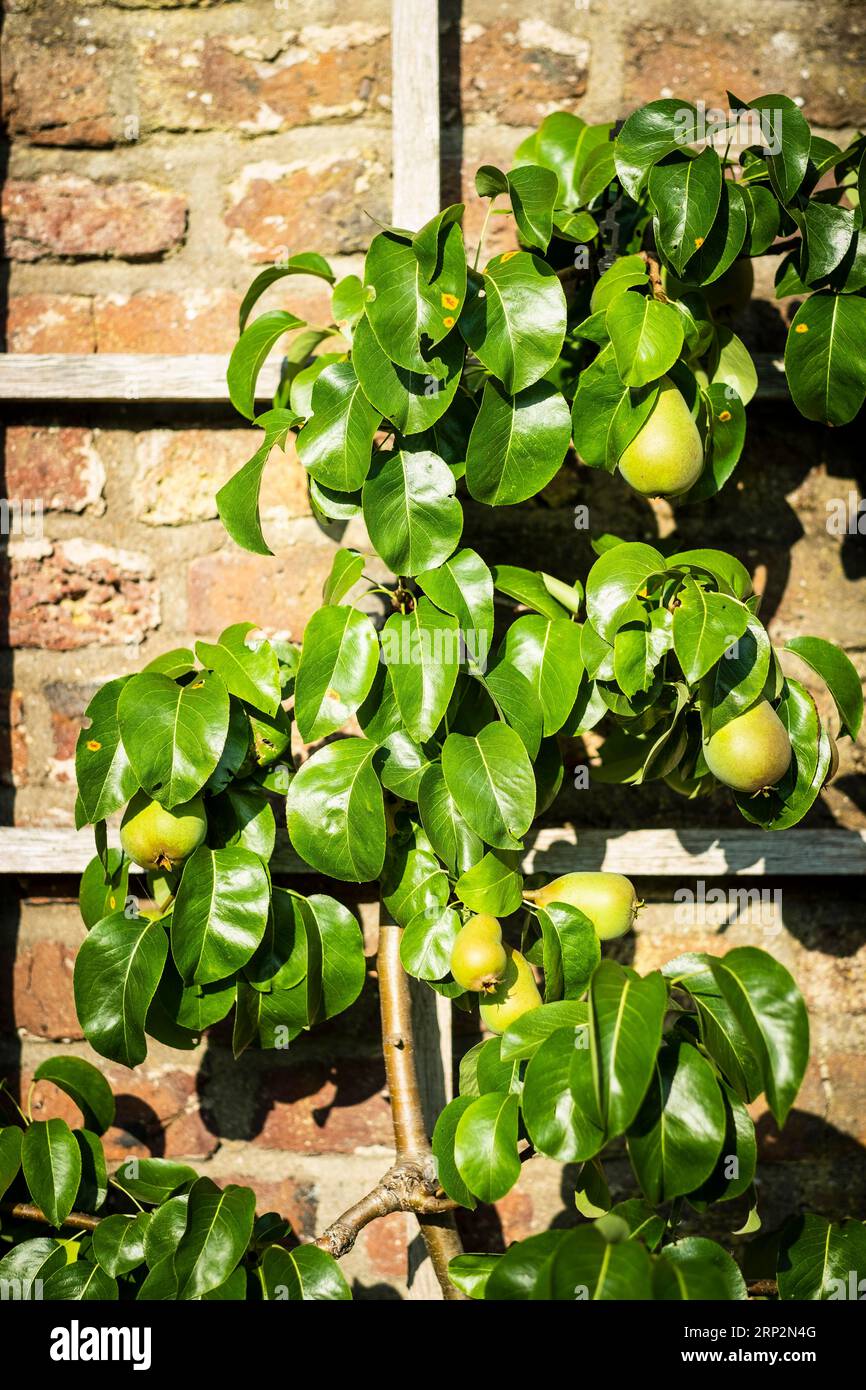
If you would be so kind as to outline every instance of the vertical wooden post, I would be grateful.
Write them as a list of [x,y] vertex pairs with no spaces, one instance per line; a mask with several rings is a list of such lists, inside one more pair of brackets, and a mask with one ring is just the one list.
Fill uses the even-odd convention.
[[[392,0],[392,135],[393,169],[392,217],[394,225],[415,232],[440,210],[439,0]],[[428,1135],[440,1110],[452,1097],[451,1004],[425,985],[411,980],[412,1016],[421,1099]],[[442,1291],[418,1233],[416,1219],[409,1217],[411,1233],[409,1283],[409,1299],[442,1299]]]

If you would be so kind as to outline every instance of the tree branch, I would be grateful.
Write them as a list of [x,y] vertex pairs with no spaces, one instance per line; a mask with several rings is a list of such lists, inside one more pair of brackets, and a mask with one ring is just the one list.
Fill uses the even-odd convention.
[[314,1243],[338,1259],[351,1250],[360,1231],[372,1221],[395,1212],[412,1212],[420,1216],[441,1216],[453,1211],[458,1204],[441,1194],[435,1174],[435,1166],[429,1159],[425,1162],[410,1160],[398,1161],[379,1181],[375,1187],[340,1216]]
[[[49,1224],[48,1219],[37,1205],[29,1203],[0,1203],[0,1212],[17,1219]],[[103,1219],[93,1215],[72,1211],[61,1224],[61,1228],[66,1227],[93,1232]]]

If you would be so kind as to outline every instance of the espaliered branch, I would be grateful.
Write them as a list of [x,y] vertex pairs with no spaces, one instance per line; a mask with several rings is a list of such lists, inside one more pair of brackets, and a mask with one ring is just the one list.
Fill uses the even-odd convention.
[[[462,544],[464,495],[491,507],[521,503],[545,488],[565,461],[616,471],[637,490],[698,502],[722,488],[741,452],[754,371],[724,315],[748,282],[749,259],[799,230],[782,283],[814,288],[793,324],[787,375],[804,414],[841,424],[863,401],[863,354],[839,346],[864,330],[860,213],[844,205],[862,156],[811,138],[795,104],[775,96],[741,107],[763,133],[734,163],[697,139],[689,104],[659,101],[633,115],[617,136],[567,115],[549,117],[507,173],[485,166],[478,191],[514,219],[520,249],[468,266],[457,204],[416,232],[387,227],[372,239],[363,276],[337,282],[323,257],[307,252],[259,275],[246,297],[228,379],[233,403],[252,420],[258,370],[278,342],[285,355],[283,376],[256,453],[218,495],[221,518],[238,544],[268,555],[257,502],[267,457],[293,434],[317,514],[333,520],[362,516],[383,581],[368,579],[365,553],[341,549],[299,650],[242,624],[104,687],[92,703],[78,751],[79,822],[96,824],[98,854],[82,880],[82,912],[90,931],[75,965],[76,1006],[91,1044],[129,1067],[144,1059],[148,1036],[183,1047],[233,1010],[235,1049],[281,1046],[353,1003],[365,978],[360,927],[337,899],[274,887],[268,868],[282,798],[293,848],[316,871],[344,882],[377,882],[402,969],[483,1018],[496,1034],[463,1060],[460,1094],[442,1113],[432,1139],[439,1185],[431,1194],[428,1135],[416,1134],[399,1155],[423,1177],[400,1208],[406,1165],[322,1240],[341,1250],[358,1225],[387,1209],[439,1210],[503,1197],[531,1150],[583,1165],[579,1207],[596,1225],[532,1237],[500,1258],[459,1255],[446,1272],[442,1243],[428,1241],[444,1286],[482,1296],[743,1297],[742,1275],[712,1241],[675,1239],[681,1207],[742,1198],[755,1229],[755,1133],[746,1105],[762,1092],[780,1125],[793,1103],[809,1053],[806,1012],[794,981],[771,955],[747,946],[717,958],[687,955],[645,978],[602,956],[601,942],[630,928],[638,903],[620,875],[570,875],[540,891],[526,888],[519,867],[524,841],[563,781],[561,739],[596,729],[603,740],[596,780],[637,783],[657,777],[692,798],[722,781],[749,822],[774,830],[800,821],[834,767],[833,735],[857,736],[863,712],[859,681],[847,657],[819,636],[798,638],[785,649],[825,680],[839,712],[832,734],[762,625],[749,574],[731,555],[601,538],[585,580],[495,565]],[[275,280],[310,273],[333,285],[333,322],[313,328],[285,310],[250,313]],[[641,1196],[612,1208],[601,1156],[623,1135]],[[154,910],[132,917],[125,906],[130,855],[146,868]],[[415,1113],[410,1048],[390,1073],[395,1116]],[[192,1217],[175,1208],[174,1269],[186,1273]],[[105,818],[126,809],[122,854],[105,849]],[[809,1268],[779,1291],[813,1287],[805,1235],[792,1260]],[[521,609],[501,632],[494,627],[494,591]],[[393,1016],[395,973],[380,970],[384,1019]],[[295,769],[291,729],[314,751]],[[830,1244],[850,1237],[823,1223]]]

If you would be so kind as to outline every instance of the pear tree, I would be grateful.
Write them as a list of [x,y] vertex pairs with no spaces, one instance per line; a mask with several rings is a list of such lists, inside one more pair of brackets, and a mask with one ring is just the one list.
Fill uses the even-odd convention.
[[[392,1210],[415,1212],[445,1298],[746,1298],[746,1278],[728,1248],[682,1231],[712,1204],[733,1203],[741,1235],[759,1229],[755,1129],[747,1106],[761,1096],[783,1126],[809,1059],[808,1016],[797,985],[780,961],[756,946],[679,957],[641,977],[603,944],[630,931],[641,904],[628,878],[598,871],[526,880],[526,841],[561,789],[567,741],[595,732],[597,784],[660,781],[689,799],[724,787],[747,823],[773,831],[798,824],[835,768],[835,739],[859,734],[861,686],[848,657],[818,634],[773,646],[748,569],[728,553],[598,534],[588,574],[489,563],[464,537],[465,506],[512,507],[539,495],[562,467],[605,470],[639,492],[693,507],[724,488],[742,452],[756,369],[732,325],[757,257],[784,248],[779,292],[805,295],[788,337],[787,378],[798,410],[833,425],[853,418],[866,391],[862,138],[843,151],[812,134],[795,103],[775,95],[731,107],[761,133],[735,155],[695,136],[693,106],[672,100],[650,103],[616,129],[557,112],[520,146],[510,171],[482,166],[475,183],[491,214],[512,219],[518,249],[467,259],[459,203],[416,230],[385,226],[372,237],[362,275],[339,278],[318,252],[302,252],[258,275],[244,299],[227,381],[233,405],[260,430],[258,448],[216,497],[222,522],[238,546],[269,556],[258,503],[266,461],[292,441],[307,477],[311,507],[324,524],[361,522],[370,544],[339,549],[300,645],[263,634],[264,613],[108,683],[93,699],[77,750],[78,824],[95,826],[97,853],[81,880],[85,936],[75,966],[75,999],[84,1034],[101,1057],[135,1068],[153,1040],[184,1049],[228,1019],[239,1066],[248,1048],[284,1048],[354,1004],[367,970],[359,922],[340,899],[339,883],[376,885],[382,908],[377,976],[398,1158],[380,1184],[304,1246],[232,1188],[240,1237],[218,1269],[199,1268],[219,1205],[204,1178],[147,1169],[145,1190],[84,1183],[76,1160],[92,1140],[23,1117],[0,1133],[0,1174],[20,1226],[35,1209],[56,1235],[24,1240],[17,1224],[4,1263],[48,1270],[57,1298],[91,1278],[129,1298],[247,1297],[275,1271],[309,1299],[347,1296],[337,1265],[365,1224]],[[504,1198],[534,1154],[579,1167],[576,1228],[540,1232],[499,1256],[461,1250],[452,1213]],[[486,1033],[461,1061],[458,1093],[428,1133],[421,1116],[411,1042],[410,978],[480,1021]],[[863,1226],[807,1216],[782,1232],[774,1297],[830,1297],[833,1259],[866,1273]],[[331,320],[318,326],[259,302],[277,280],[313,275],[331,288]],[[274,853],[285,834],[297,859],[333,886],[310,894],[275,881]],[[73,1078],[89,1134],[104,1129],[110,1101],[90,1072]],[[55,1246],[77,1212],[95,1225],[61,1279]],[[269,409],[258,411],[257,375],[272,350],[284,358],[280,385]],[[615,1200],[605,1164],[624,1142],[633,1177],[631,1196]],[[826,686],[836,713],[828,726],[802,678],[804,665]],[[147,910],[129,893],[130,869],[146,871]],[[107,821],[123,816],[120,850],[108,844]],[[153,1209],[137,1217],[123,1192]],[[46,1163],[49,1138],[64,1164]]]

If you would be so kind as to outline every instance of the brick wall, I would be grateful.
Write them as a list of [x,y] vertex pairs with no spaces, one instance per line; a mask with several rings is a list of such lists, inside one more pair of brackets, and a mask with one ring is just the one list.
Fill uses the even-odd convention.
[[[6,249],[6,352],[225,352],[232,346],[239,298],[257,268],[294,250],[321,249],[340,272],[359,271],[373,222],[389,215],[390,76],[388,0],[210,3],[181,0],[11,0],[6,9],[3,103],[10,136],[3,201]],[[222,409],[146,409],[133,403],[115,408],[12,411],[3,434],[7,496],[43,500],[43,534],[13,537],[5,562],[0,664],[0,791],[6,823],[61,827],[72,824],[74,746],[82,710],[99,684],[169,647],[246,617],[298,638],[318,598],[336,540],[312,521],[298,462],[273,459],[265,476],[265,528],[279,559],[254,558],[231,545],[216,516],[213,493],[250,452],[254,433]],[[443,170],[449,198],[463,193],[470,242],[481,224],[471,178],[479,162],[507,163],[513,146],[548,110],[563,106],[597,121],[671,91],[719,104],[726,92],[789,91],[822,133],[841,138],[862,120],[862,23],[852,5],[773,0],[764,6],[557,0],[529,9],[510,0],[446,0]],[[374,1044],[375,981],[349,1015],[283,1055],[248,1056],[234,1066],[218,1033],[196,1054],[157,1048],[136,1073],[105,1067],[122,1096],[114,1153],[160,1152],[189,1158],[215,1176],[253,1183],[262,1199],[312,1234],[383,1169],[391,1140],[382,1072]],[[842,643],[865,670],[863,539],[827,534],[827,502],[859,492],[862,455],[852,428],[830,432],[803,423],[790,409],[753,406],[745,458],[722,503],[674,518],[667,504],[646,504],[606,477],[563,472],[538,501],[518,509],[467,508],[467,536],[487,557],[582,574],[592,560],[586,535],[574,529],[574,505],[589,504],[593,528],[649,539],[678,530],[684,544],[717,544],[739,553],[763,583],[775,638],[815,631]],[[781,1139],[765,1116],[760,1122],[767,1221],[801,1200],[828,1211],[861,1210],[866,1191],[863,1143],[864,1022],[861,902],[848,884],[785,885],[768,944],[797,974],[813,1012],[813,1061],[797,1113]],[[4,897],[0,927],[0,1071],[19,1067],[25,1084],[41,1057],[61,1046],[88,1056],[72,1008],[71,967],[81,934],[71,881],[28,881]],[[654,788],[565,793],[550,819],[616,826],[737,824],[724,797],[691,806]],[[537,1159],[497,1212],[473,1219],[474,1239],[508,1240],[540,1228],[572,1205],[567,1172]],[[756,935],[745,924],[682,929],[673,922],[669,886],[642,883],[652,902],[632,950],[642,970],[686,949],[724,950]],[[395,1216],[368,1229],[346,1267],[368,1296],[387,1297],[402,1286],[404,1218]],[[866,823],[863,753],[844,748],[840,776],[811,814],[810,824],[859,828]],[[743,331],[756,350],[779,348],[785,309],[768,302],[774,265],[767,259]],[[318,282],[295,280],[269,295],[315,323],[328,313]],[[373,955],[376,909],[360,904]],[[510,234],[495,218],[491,252]],[[36,1103],[60,1107],[46,1086]]]

